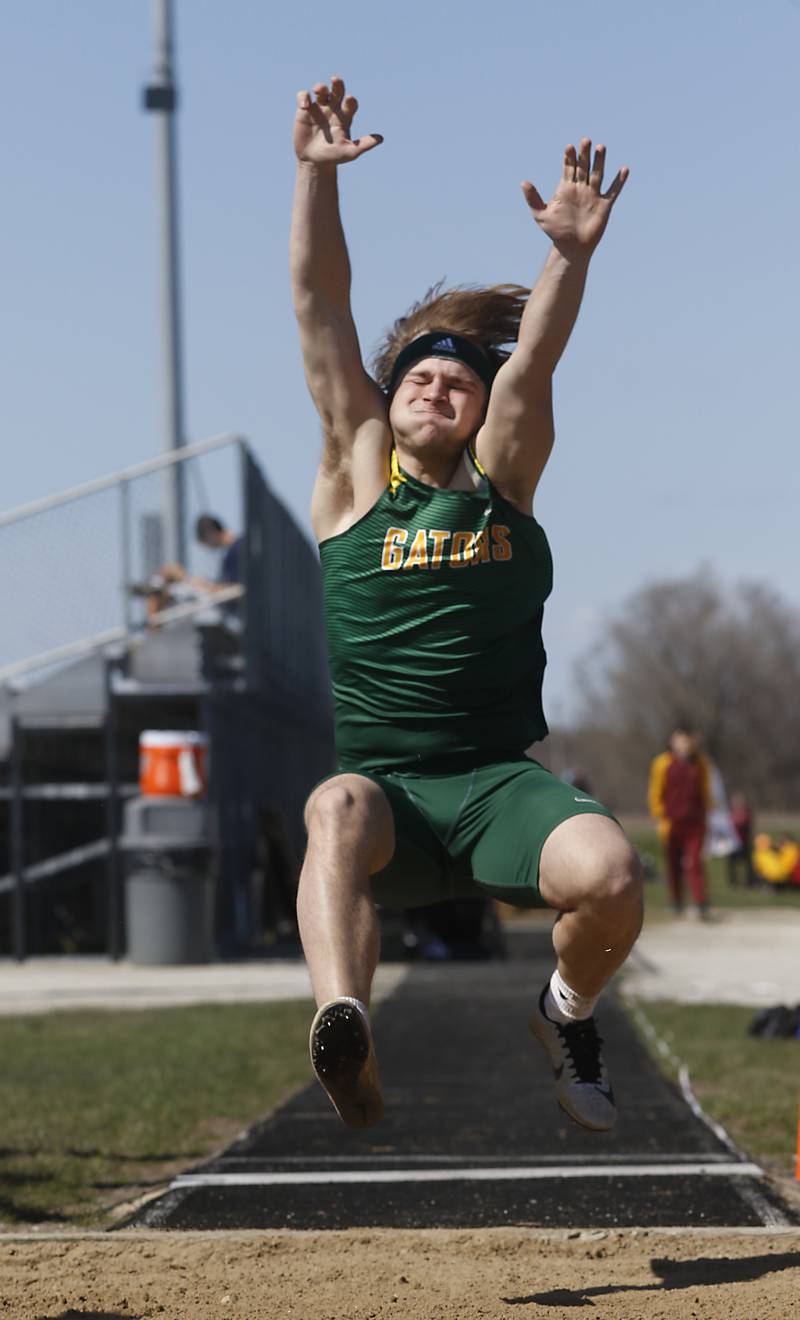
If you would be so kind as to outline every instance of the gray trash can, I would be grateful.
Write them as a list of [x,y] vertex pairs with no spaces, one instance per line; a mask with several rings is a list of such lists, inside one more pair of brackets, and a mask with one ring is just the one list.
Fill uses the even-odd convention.
[[211,960],[214,950],[214,910],[216,834],[212,809],[202,801],[173,797],[137,797],[125,803],[120,844],[125,857],[125,909],[128,959],[137,965],[206,963]]

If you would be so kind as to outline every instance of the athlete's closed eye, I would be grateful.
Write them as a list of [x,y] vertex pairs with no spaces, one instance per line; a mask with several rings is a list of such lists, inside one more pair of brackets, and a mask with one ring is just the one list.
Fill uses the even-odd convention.
[[[467,392],[473,392],[475,387],[472,382],[460,378],[454,379],[444,378],[443,383],[445,387],[451,390],[457,389]],[[433,378],[432,374],[424,374],[415,375],[409,374],[406,379],[412,383],[424,385],[430,384]]]
[[465,376],[458,375],[456,376],[445,376],[445,381],[449,388],[454,389],[460,389],[468,392],[472,392],[480,385],[477,381]]

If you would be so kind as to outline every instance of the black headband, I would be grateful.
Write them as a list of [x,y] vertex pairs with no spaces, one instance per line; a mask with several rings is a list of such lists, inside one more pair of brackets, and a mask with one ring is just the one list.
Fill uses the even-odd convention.
[[401,374],[414,362],[431,357],[439,357],[463,362],[477,375],[489,390],[497,370],[483,350],[462,336],[448,331],[434,331],[419,336],[401,350],[393,365],[387,393],[391,398],[399,382]]

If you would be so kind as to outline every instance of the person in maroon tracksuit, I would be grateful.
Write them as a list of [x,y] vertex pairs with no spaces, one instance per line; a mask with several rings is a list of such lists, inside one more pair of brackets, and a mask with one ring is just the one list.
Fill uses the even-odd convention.
[[673,907],[677,914],[683,910],[684,902],[683,884],[686,877],[698,915],[706,917],[708,909],[706,874],[702,856],[706,830],[706,819],[711,806],[711,793],[709,763],[699,751],[699,739],[695,731],[678,726],[669,737],[669,749],[655,758],[651,764],[648,798],[651,815],[656,819],[667,865],[667,873]]

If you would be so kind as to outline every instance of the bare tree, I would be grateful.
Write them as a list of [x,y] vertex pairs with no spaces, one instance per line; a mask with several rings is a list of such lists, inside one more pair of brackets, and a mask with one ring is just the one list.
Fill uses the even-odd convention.
[[745,584],[726,591],[705,568],[688,578],[648,583],[628,598],[610,624],[607,634],[576,667],[581,689],[586,695],[575,727],[561,733],[564,754],[586,766],[600,794],[621,809],[642,809],[650,758],[663,747],[671,728],[680,721],[698,728],[730,787],[745,789],[761,807],[794,808],[800,805],[800,613],[764,584]]

